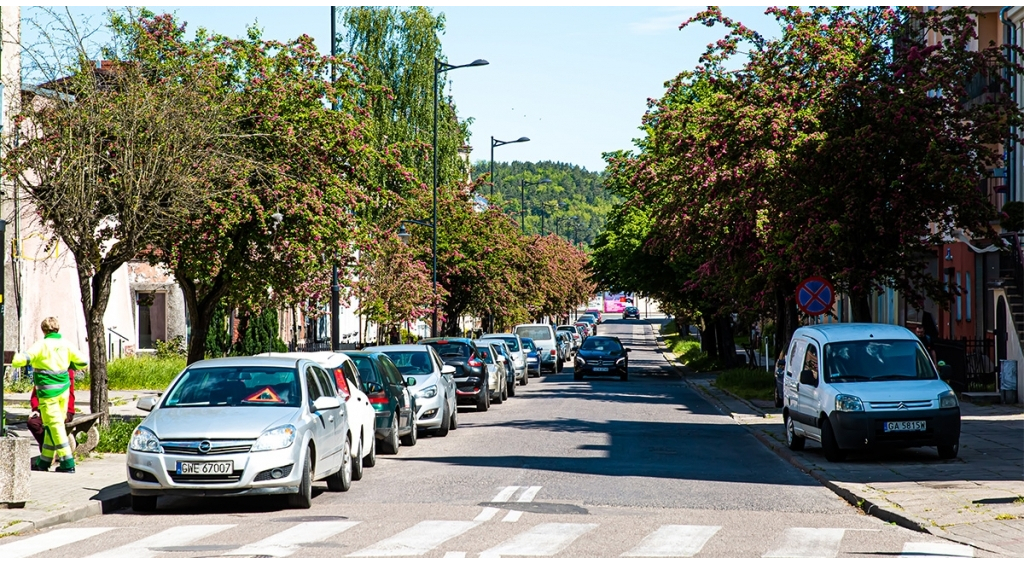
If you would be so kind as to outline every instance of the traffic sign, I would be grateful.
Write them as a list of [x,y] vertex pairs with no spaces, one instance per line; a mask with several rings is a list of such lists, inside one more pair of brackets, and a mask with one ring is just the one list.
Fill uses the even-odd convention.
[[810,277],[801,282],[797,287],[796,294],[797,307],[805,314],[815,316],[830,312],[835,302],[835,292],[831,283],[820,277]]

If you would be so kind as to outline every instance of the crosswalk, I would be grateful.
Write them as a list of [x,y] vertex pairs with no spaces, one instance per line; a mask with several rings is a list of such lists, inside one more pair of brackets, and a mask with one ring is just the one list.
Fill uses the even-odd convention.
[[[48,557],[60,554],[60,548],[75,543],[76,556],[107,559],[160,557],[189,555],[214,556],[283,557],[309,555],[325,542],[336,547],[352,547],[330,556],[371,557],[407,557],[442,556],[446,558],[559,557],[572,547],[575,556],[606,535],[622,535],[613,523],[597,523],[583,515],[547,520],[533,513],[523,524],[523,511],[509,508],[518,503],[531,504],[541,490],[541,486],[511,486],[500,488],[490,502],[500,507],[486,507],[473,519],[422,520],[380,540],[366,537],[376,530],[370,523],[342,518],[312,519],[290,526],[257,533],[263,538],[250,538],[249,528],[230,523],[172,526],[160,531],[148,530],[131,539],[131,529],[116,527],[70,527],[44,532],[22,539],[0,540],[0,553],[6,558]],[[637,533],[635,541],[619,546],[610,554],[606,548],[594,556],[635,558],[654,557],[699,557],[717,537],[738,526],[686,523],[652,524]],[[883,529],[848,529],[832,527],[790,527],[779,530],[759,555],[766,558],[833,558],[839,556],[848,533],[879,532]],[[901,553],[889,555],[905,557],[974,557],[972,547],[943,542],[904,542]],[[92,554],[83,554],[81,547],[86,545],[100,547]]]

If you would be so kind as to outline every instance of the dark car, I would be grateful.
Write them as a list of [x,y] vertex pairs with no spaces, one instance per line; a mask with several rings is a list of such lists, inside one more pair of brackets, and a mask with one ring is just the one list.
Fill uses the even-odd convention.
[[574,380],[581,380],[586,376],[618,376],[623,381],[628,380],[628,358],[629,348],[625,348],[617,337],[605,336],[592,336],[584,340],[576,355],[574,376]]
[[540,376],[540,357],[536,346],[532,339],[528,338],[521,338],[524,350],[527,354],[527,371],[529,375],[533,375]]
[[777,361],[775,369],[775,384],[774,403],[775,407],[780,408],[784,406],[784,387],[785,365],[784,355],[780,355],[780,357]]
[[488,411],[490,404],[490,392],[488,385],[487,372],[476,345],[472,340],[464,338],[443,338],[431,338],[420,340],[417,344],[430,345],[439,354],[445,364],[454,367],[456,371],[453,376],[456,384],[457,404],[474,404],[478,411]]
[[415,385],[415,378],[404,378],[399,370],[388,356],[380,352],[370,352],[355,351],[347,353],[358,370],[363,389],[376,413],[375,420],[375,432],[377,448],[384,454],[398,454],[399,442],[406,446],[414,446],[417,441],[417,431],[415,421],[416,406],[414,396],[408,388]]
[[639,320],[640,316],[639,309],[634,306],[627,306],[624,310],[623,315],[623,319],[629,319],[631,318]]

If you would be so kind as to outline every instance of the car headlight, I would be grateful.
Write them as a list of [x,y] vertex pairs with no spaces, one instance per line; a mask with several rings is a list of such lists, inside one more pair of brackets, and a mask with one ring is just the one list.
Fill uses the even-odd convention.
[[939,395],[939,408],[950,408],[958,406],[958,401],[956,396],[953,391],[946,391]]
[[276,450],[286,448],[290,446],[294,443],[296,432],[296,428],[291,425],[285,425],[264,432],[256,441],[251,450],[252,452]]
[[163,453],[163,450],[159,443],[158,437],[150,430],[144,427],[140,426],[135,429],[129,444],[130,449],[138,452],[159,453]]
[[620,364],[625,362],[626,361],[626,357],[622,357],[616,360],[616,364]]
[[836,397],[835,404],[835,410],[843,412],[855,412],[864,411],[863,403],[859,397],[843,394],[841,394]]
[[437,389],[436,385],[431,385],[417,392],[415,395],[418,398],[425,399],[435,397],[437,394]]
[[575,360],[576,363],[579,364],[583,365],[587,363],[586,362],[585,359],[579,356],[577,356]]

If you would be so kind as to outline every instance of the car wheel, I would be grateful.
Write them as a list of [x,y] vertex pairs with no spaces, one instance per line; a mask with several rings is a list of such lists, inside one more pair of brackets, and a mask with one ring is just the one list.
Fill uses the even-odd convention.
[[959,450],[959,443],[958,441],[952,444],[938,445],[938,455],[940,459],[947,460],[956,458]]
[[502,382],[502,391],[500,397],[502,401],[507,400],[510,395],[508,388],[508,381],[507,379]]
[[377,447],[375,434],[371,434],[371,445],[369,449],[367,454],[364,456],[362,466],[365,468],[371,468],[376,465],[376,461]]
[[494,404],[499,404],[503,403],[503,399],[506,393],[505,386],[505,382],[503,378],[501,378],[498,383],[499,389],[490,402]]
[[564,367],[562,362],[560,358],[556,363],[555,372],[556,374],[561,373]]
[[831,462],[840,462],[845,459],[846,454],[838,445],[830,421],[826,419],[822,427],[821,434],[821,442],[823,453],[826,459]]
[[403,446],[411,447],[416,445],[418,436],[418,430],[417,426],[415,422],[412,422],[412,427],[409,433],[401,437],[401,442]]
[[434,436],[440,437],[444,437],[448,435],[450,429],[450,425],[451,419],[447,411],[447,405],[448,403],[445,397],[443,403],[443,408],[444,412],[441,418],[441,425],[438,429],[433,432]]
[[298,493],[289,495],[289,504],[292,508],[301,509],[307,509],[311,507],[312,493],[313,470],[311,460],[311,450],[307,447],[303,461],[302,470],[303,474],[301,480]]
[[157,506],[158,496],[143,496],[131,495],[131,507],[134,512],[143,513],[147,513],[155,511]]
[[490,392],[485,386],[481,391],[479,396],[477,402],[476,410],[480,412],[485,412],[489,409],[490,397]]
[[784,415],[784,424],[786,431],[786,442],[789,449],[795,451],[803,450],[805,445],[805,438],[797,435],[796,436],[794,424],[788,413]]
[[400,445],[399,443],[398,416],[396,413],[392,419],[392,425],[387,440],[380,444],[381,449],[381,453],[394,455],[398,454]]
[[530,375],[528,370],[527,369],[524,373],[523,377],[520,382],[520,386],[524,386],[528,385]]
[[517,381],[519,380],[514,377],[513,377],[511,386],[508,390],[508,397],[514,397],[516,394],[516,388],[519,382]]
[[456,430],[458,427],[458,407],[456,403],[449,418],[451,419],[450,426],[450,430]]
[[783,407],[783,399],[779,392],[778,387],[776,387],[774,393],[774,404],[777,409]]
[[620,380],[623,381],[628,381],[628,367],[626,371],[626,372],[620,376]]
[[353,476],[353,465],[351,453],[351,442],[350,438],[346,436],[344,447],[342,452],[343,458],[342,465],[336,473],[327,477],[326,482],[329,491],[336,492],[343,492],[348,491],[351,487]]
[[363,474],[364,460],[363,453],[365,453],[361,434],[360,436],[359,443],[359,449],[356,457],[352,458],[352,479],[357,481],[362,479]]

